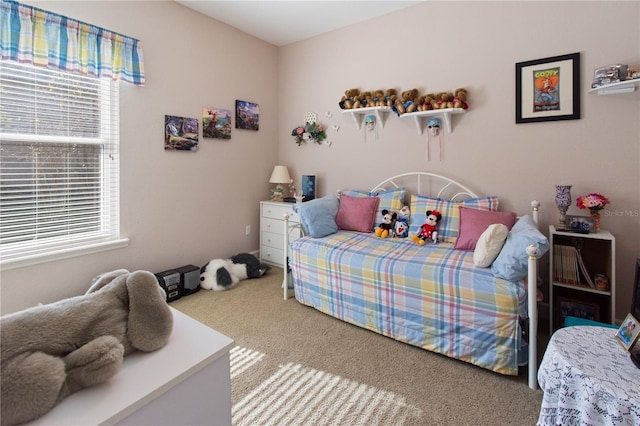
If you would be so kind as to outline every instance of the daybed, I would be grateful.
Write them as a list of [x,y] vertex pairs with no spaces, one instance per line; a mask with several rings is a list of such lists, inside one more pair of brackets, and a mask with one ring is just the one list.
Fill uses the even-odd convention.
[[[537,230],[538,202],[534,200],[532,214],[516,218],[515,213],[497,212],[498,198],[494,196],[481,197],[456,181],[426,171],[398,175],[385,180],[369,191],[340,191],[340,197],[329,196],[293,206],[299,214],[304,237],[288,240],[293,227],[300,226],[289,222],[285,214],[285,262],[284,291],[286,300],[288,286],[292,285],[297,300],[324,313],[391,338],[507,375],[517,375],[518,366],[529,362],[529,387],[536,389],[537,272],[536,260],[548,250],[548,240]],[[381,223],[383,209],[398,212],[405,202],[410,208],[410,235],[415,233],[425,220],[427,210],[438,210],[443,216],[437,227],[440,242],[418,245],[410,238],[380,238],[370,231]]]

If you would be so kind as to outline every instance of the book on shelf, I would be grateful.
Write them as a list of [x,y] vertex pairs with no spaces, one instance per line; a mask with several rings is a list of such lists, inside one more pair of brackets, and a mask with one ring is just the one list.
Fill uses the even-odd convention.
[[588,283],[590,287],[595,288],[597,288],[596,287],[588,271],[581,255],[580,250],[574,248],[576,252],[577,256],[578,263],[580,267],[580,269],[584,277],[586,282]]
[[[587,283],[590,287],[595,288],[595,284],[593,282],[579,250],[574,246],[559,244],[554,244],[554,280],[560,283],[574,285],[580,285],[583,281]],[[581,274],[584,280],[582,281],[580,278]]]

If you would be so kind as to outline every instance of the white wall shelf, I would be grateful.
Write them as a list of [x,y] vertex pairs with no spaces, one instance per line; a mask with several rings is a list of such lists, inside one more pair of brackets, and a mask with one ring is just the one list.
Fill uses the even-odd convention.
[[636,86],[640,85],[640,79],[633,79],[601,86],[592,89],[587,92],[590,93],[596,93],[599,95],[608,95],[615,94],[632,92],[636,90]]
[[365,116],[373,113],[376,115],[377,121],[380,125],[381,128],[384,128],[384,122],[387,114],[391,111],[391,107],[366,107],[364,108],[358,108],[343,110],[342,113],[352,115],[354,121],[358,129],[360,129]]
[[410,117],[414,119],[419,135],[423,134],[424,125],[423,123],[425,119],[432,118],[440,118],[443,122],[443,124],[448,133],[452,133],[451,116],[457,114],[464,114],[465,110],[461,108],[446,108],[448,109],[443,109],[424,111],[410,113],[406,113],[400,116],[401,118]]

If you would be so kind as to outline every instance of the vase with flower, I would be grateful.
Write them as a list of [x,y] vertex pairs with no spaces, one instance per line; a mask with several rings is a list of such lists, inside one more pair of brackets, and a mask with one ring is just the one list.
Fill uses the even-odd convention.
[[600,212],[610,201],[604,195],[597,193],[592,193],[583,197],[581,196],[576,199],[576,205],[581,209],[588,209],[590,212],[590,216],[594,218],[596,232],[600,232],[601,224]]

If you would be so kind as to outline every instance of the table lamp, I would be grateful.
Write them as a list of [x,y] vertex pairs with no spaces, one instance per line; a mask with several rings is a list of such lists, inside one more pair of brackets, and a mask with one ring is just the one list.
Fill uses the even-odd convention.
[[276,165],[273,170],[272,174],[268,182],[277,184],[275,188],[272,189],[272,194],[271,201],[282,201],[283,199],[284,188],[282,184],[289,184],[291,179],[288,170],[286,166],[280,165]]

